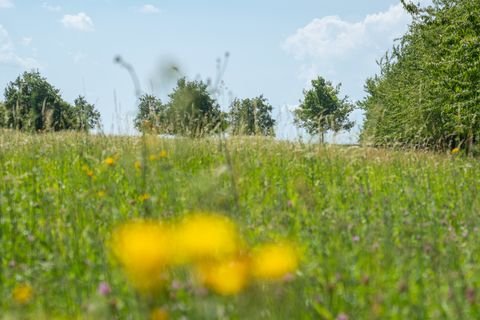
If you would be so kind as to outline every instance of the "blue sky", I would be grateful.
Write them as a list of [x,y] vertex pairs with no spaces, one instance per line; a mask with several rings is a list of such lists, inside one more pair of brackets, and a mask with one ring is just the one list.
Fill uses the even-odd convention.
[[[56,87],[60,89],[64,99],[71,102],[81,93],[101,111],[105,131],[110,132],[132,133],[131,122],[135,112],[134,89],[126,71],[113,63],[113,58],[118,54],[134,66],[145,92],[154,93],[164,100],[173,84],[159,71],[171,63],[178,65],[182,73],[191,79],[199,78],[205,80],[216,76],[216,61],[228,51],[230,55],[223,79],[225,87],[219,101],[226,107],[232,97],[252,97],[262,94],[276,107],[274,114],[279,120],[277,131],[280,138],[293,138],[300,133],[291,126],[292,116],[290,112],[298,103],[312,78],[321,75],[335,83],[341,82],[343,93],[355,100],[362,99],[364,80],[377,71],[376,60],[393,45],[393,40],[404,33],[410,20],[396,0],[338,0],[334,1],[306,0],[246,0],[242,1],[158,0],[138,1],[90,0],[49,1],[33,0],[0,0],[0,91],[26,69],[36,68]],[[355,141],[357,130],[338,139],[344,141]],[[358,112],[351,116],[360,123],[362,118]]]

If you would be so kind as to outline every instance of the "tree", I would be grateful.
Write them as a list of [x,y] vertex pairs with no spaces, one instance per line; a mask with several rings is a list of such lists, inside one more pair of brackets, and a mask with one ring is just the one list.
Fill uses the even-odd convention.
[[100,126],[100,113],[96,110],[94,105],[87,102],[84,96],[79,96],[74,102],[73,110],[74,129],[81,131],[88,131],[96,127]]
[[161,100],[152,95],[145,94],[140,97],[137,116],[134,121],[135,128],[141,132],[155,132],[160,133],[168,131],[167,129],[168,123],[166,112],[166,105],[162,104]]
[[304,90],[304,99],[295,111],[295,123],[301,127],[306,129],[308,133],[314,135],[319,133],[322,144],[324,141],[324,136],[327,131],[331,130],[337,132],[344,130],[348,130],[352,128],[354,123],[348,120],[348,116],[353,109],[353,104],[349,102],[348,97],[340,98],[339,96],[341,84],[334,87],[331,82],[327,81],[323,77],[319,77],[311,81],[312,88],[308,90]]
[[94,123],[98,123],[100,116],[93,106],[88,104],[83,97],[76,100],[76,106],[73,107],[62,99],[60,91],[47,82],[45,78],[41,76],[37,70],[30,72],[25,72],[14,81],[9,83],[5,90],[5,117],[4,126],[10,128],[26,131],[34,131],[84,130],[90,128]]
[[207,85],[201,81],[187,81],[184,77],[177,81],[177,86],[169,96],[170,100],[167,105],[165,113],[169,125],[165,129],[166,133],[194,137],[204,136],[213,132],[217,132],[225,128],[225,116],[215,99],[209,94]]
[[6,110],[4,105],[1,101],[0,104],[0,128],[2,128],[6,126]]
[[385,57],[379,63],[380,71],[378,75],[368,80],[366,86],[367,97],[360,104],[365,111],[365,122],[361,137],[363,141],[376,145],[389,146],[399,146],[442,150],[460,146],[470,150],[474,142],[480,140],[480,113],[479,108],[480,66],[479,62],[480,52],[480,7],[477,0],[434,0],[432,5],[427,7],[414,6],[410,1],[402,1],[406,10],[412,14],[413,21],[408,31]]
[[252,99],[235,99],[232,104],[229,115],[230,124],[232,127],[234,135],[258,135],[272,136],[275,134],[274,130],[275,120],[271,117],[272,107],[268,102],[261,94],[260,96]]

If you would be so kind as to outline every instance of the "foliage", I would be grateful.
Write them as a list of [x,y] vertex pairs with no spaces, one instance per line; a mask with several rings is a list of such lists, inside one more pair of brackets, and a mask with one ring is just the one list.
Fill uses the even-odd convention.
[[424,8],[404,2],[405,7],[412,15],[414,20],[409,29],[392,51],[380,61],[380,73],[366,82],[367,97],[360,104],[365,111],[366,120],[361,140],[377,145],[394,145],[438,149],[450,149],[457,146],[465,147],[468,151],[474,142],[480,139],[480,98],[478,91],[480,84],[480,44],[478,40],[480,35],[480,7],[477,0],[436,0],[432,6]]
[[41,76],[37,70],[30,72],[25,72],[14,81],[10,82],[5,89],[5,104],[6,119],[4,125],[6,127],[26,131],[55,131],[71,129],[82,130],[86,130],[99,123],[100,114],[95,110],[93,105],[87,103],[83,97],[79,97],[73,107],[63,100],[58,89],[49,84],[45,78]]
[[337,132],[343,130],[350,130],[353,126],[353,122],[348,120],[349,113],[353,110],[353,105],[349,102],[348,97],[340,98],[339,95],[341,85],[333,86],[331,82],[327,81],[323,77],[319,77],[311,81],[312,88],[304,91],[304,99],[295,111],[295,121],[297,125],[306,129],[309,134],[319,134],[323,143],[325,133],[330,130]]
[[151,132],[181,136],[200,137],[224,130],[226,126],[226,116],[220,109],[218,104],[208,91],[208,85],[201,81],[189,81],[184,78],[177,80],[177,85],[173,92],[169,94],[169,100],[165,105],[159,99],[152,95],[146,94],[140,97],[137,114],[134,124],[137,130],[144,132]]
[[267,99],[261,95],[252,99],[235,99],[232,104],[229,114],[230,125],[234,135],[257,135],[272,136],[276,133],[274,132],[275,120],[271,117],[272,108]]
[[3,103],[4,102],[0,102],[0,128],[2,128],[6,126],[6,118],[7,112],[5,107]]
[[188,81],[184,78],[177,80],[177,86],[169,96],[169,101],[166,108],[166,114],[168,119],[169,125],[166,129],[166,133],[184,136],[197,137],[204,136],[214,132],[217,132],[225,128],[225,116],[214,98],[209,94],[207,84],[201,81]]
[[84,96],[80,96],[74,101],[73,112],[73,128],[80,131],[87,131],[96,127],[100,127],[100,113],[96,110],[94,105],[87,102]]
[[166,105],[162,104],[161,100],[152,95],[145,94],[140,97],[138,108],[138,112],[136,117],[134,121],[134,125],[137,130],[141,132],[161,132],[165,130],[168,125],[168,119],[166,115]]

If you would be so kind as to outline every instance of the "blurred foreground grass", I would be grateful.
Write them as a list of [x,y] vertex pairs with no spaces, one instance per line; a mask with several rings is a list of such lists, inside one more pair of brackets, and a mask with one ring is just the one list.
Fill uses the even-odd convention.
[[[454,155],[396,152],[363,148],[308,145],[257,138],[213,139],[163,139],[156,137],[105,137],[74,134],[28,135],[9,132],[0,132],[0,319],[100,319],[104,318],[143,319],[148,317],[148,304],[167,305],[170,319],[363,319],[473,319],[480,318],[480,201],[479,196],[480,166],[477,160]],[[133,218],[179,219],[191,211],[218,212],[235,220],[248,245],[287,238],[296,240],[303,252],[300,267],[292,279],[283,283],[253,285],[235,297],[221,297],[195,287],[180,269],[168,284],[168,296],[158,297],[158,301],[144,301],[129,285],[113,260],[107,245],[114,227]],[[155,316],[165,316],[163,308]]]

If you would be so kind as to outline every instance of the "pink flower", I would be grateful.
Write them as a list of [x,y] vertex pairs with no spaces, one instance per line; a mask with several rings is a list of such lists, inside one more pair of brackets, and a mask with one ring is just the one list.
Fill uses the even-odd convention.
[[97,291],[100,295],[105,296],[109,295],[111,293],[111,289],[107,282],[101,282],[98,287]]

